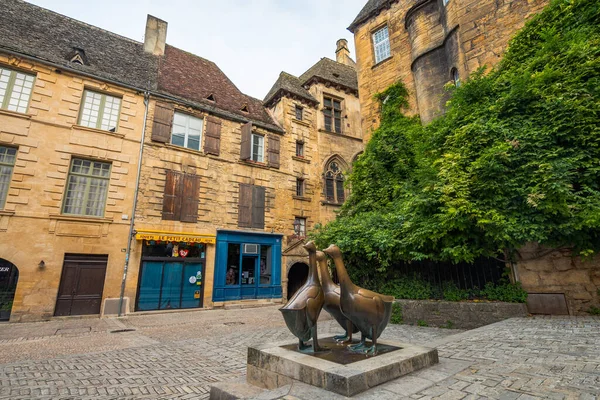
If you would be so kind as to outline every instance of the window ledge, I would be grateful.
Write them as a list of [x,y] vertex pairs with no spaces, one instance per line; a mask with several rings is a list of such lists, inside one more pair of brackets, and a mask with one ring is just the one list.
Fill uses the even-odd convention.
[[390,55],[390,56],[383,60],[373,65],[371,68],[374,69],[380,66],[393,58],[393,55]]
[[73,215],[53,214],[49,214],[49,218],[54,220],[75,221],[79,222],[108,223],[114,222],[113,218],[105,217],[97,217],[83,216]]
[[197,155],[206,155],[203,151],[199,150],[196,150],[171,144],[169,143],[165,143],[165,147],[166,147],[173,150],[186,152],[189,153]]
[[111,132],[107,130],[98,129],[96,128],[92,128],[80,125],[73,125],[72,128],[74,130],[79,130],[96,133],[105,134],[121,138],[124,138],[125,136],[124,134],[117,132]]
[[303,201],[311,201],[311,198],[310,197],[302,196],[293,195],[293,199]]
[[295,118],[292,118],[292,122],[294,122],[294,123],[308,127],[310,127],[310,123],[303,120],[299,120]]
[[276,169],[278,168],[270,167],[267,163],[263,162],[258,162],[251,160],[240,160],[239,163],[245,165],[251,166],[264,169]]
[[303,162],[309,164],[311,163],[311,161],[303,157],[297,156],[292,156],[292,159],[296,161]]
[[355,137],[341,133],[337,133],[332,131],[330,131],[323,129],[319,129],[319,132],[322,133],[326,133],[332,135],[349,139],[357,141],[363,142],[363,140],[364,139]]
[[33,115],[32,114],[24,113],[2,109],[0,109],[0,115],[4,115],[11,116],[24,119],[31,119]]
[[6,211],[0,210],[0,216],[11,216],[15,215],[15,212],[13,211]]
[[326,201],[321,201],[321,205],[328,206],[340,207],[344,204],[342,203],[337,203]]

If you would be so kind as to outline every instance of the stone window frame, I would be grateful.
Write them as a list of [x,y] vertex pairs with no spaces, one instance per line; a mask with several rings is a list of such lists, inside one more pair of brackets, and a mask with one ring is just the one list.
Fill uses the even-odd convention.
[[299,157],[304,158],[305,149],[305,145],[304,141],[298,140],[296,142],[296,157]]
[[[344,173],[346,164],[337,156],[333,156],[325,165],[323,176],[323,192],[325,199],[325,203],[330,204],[335,204],[340,205],[344,203],[346,199],[346,191],[344,187],[345,178]],[[335,163],[336,169],[332,168]]]
[[[206,122],[204,117],[201,117],[184,112],[176,108],[173,113],[171,132],[170,144],[179,147],[181,147],[196,151],[202,151],[202,141],[204,137]],[[190,126],[190,121],[200,121],[200,126],[198,140],[198,148],[190,147],[189,141],[190,137],[190,130],[193,130]],[[174,143],[174,138],[175,136],[179,137],[183,136],[184,141],[183,145]],[[186,125],[176,124],[176,119],[179,118],[185,118]],[[176,126],[184,128],[183,135],[179,134],[176,134],[175,130]],[[193,129],[196,131],[198,129]]]
[[[110,179],[113,163],[80,157],[72,157],[69,168],[61,210],[63,215],[69,215],[91,217],[103,218],[105,214],[107,199],[110,183]],[[76,196],[69,197],[70,192],[75,192],[78,186],[83,186],[83,194],[81,197],[81,205],[69,204],[70,199],[78,200]],[[102,192],[97,199],[90,199],[92,186],[95,182],[104,184],[99,186]],[[83,168],[88,162],[87,172],[75,171],[76,163],[81,162],[78,166]],[[94,174],[96,169],[99,169],[100,175]],[[83,181],[77,182],[76,178],[83,178]],[[81,208],[81,212],[76,212],[76,208]],[[93,212],[87,212],[91,208]],[[73,183],[73,188],[70,187]]]
[[293,223],[294,231],[294,235],[299,238],[303,238],[306,237],[307,219],[306,217],[300,217],[296,216],[294,219],[294,225]]
[[[251,160],[255,162],[264,163],[265,161],[265,136],[254,132],[251,135]],[[256,138],[258,142],[255,141]]]
[[461,84],[460,77],[458,70],[456,67],[452,67],[450,71],[450,76],[451,80],[455,87],[460,87]]
[[[111,93],[107,93],[91,88],[86,87],[82,96],[77,125],[110,132],[117,132],[118,130],[122,106],[122,97]],[[99,100],[99,103],[97,104],[98,110],[94,110],[94,100]],[[93,111],[97,111],[96,120],[93,122],[92,116]],[[97,96],[100,98],[91,98],[91,103],[88,102],[88,95]],[[90,113],[88,116],[87,110],[88,104],[90,108]],[[84,119],[85,117],[90,117],[86,122]],[[115,109],[117,103],[116,114],[114,113]],[[108,115],[108,119],[104,118]],[[114,123],[114,126],[110,123]]]
[[[323,116],[323,127],[325,131],[334,133],[343,134],[343,122],[342,124],[343,117],[344,103],[344,99],[340,97],[326,93],[323,93],[323,104],[322,108]],[[327,118],[331,118],[329,130],[327,124]],[[339,120],[339,130],[337,130],[336,122]],[[326,105],[328,99],[331,103],[330,107]],[[339,103],[339,108],[336,108],[336,102]],[[339,117],[336,117],[336,112],[339,112]]]
[[306,188],[306,180],[303,178],[296,178],[296,196],[299,197],[303,197],[305,196]]
[[[0,65],[0,109],[21,113],[27,113],[29,108],[37,75],[10,68]],[[15,102],[16,100],[17,104],[10,104]],[[14,96],[18,94],[18,98]],[[21,91],[14,91],[17,89]],[[26,103],[24,106],[22,103]]]
[[[374,64],[377,65],[392,57],[390,36],[389,27],[387,23],[380,25],[371,31],[371,39],[373,51]],[[379,42],[377,40],[377,34],[385,30],[388,36]],[[381,52],[381,58],[378,57],[379,52],[378,51],[382,46],[385,50]]]
[[296,105],[295,106],[295,119],[299,121],[303,121],[303,113],[304,109],[302,106]]
[[0,210],[4,208],[11,182],[18,151],[18,148],[5,146],[0,146]]

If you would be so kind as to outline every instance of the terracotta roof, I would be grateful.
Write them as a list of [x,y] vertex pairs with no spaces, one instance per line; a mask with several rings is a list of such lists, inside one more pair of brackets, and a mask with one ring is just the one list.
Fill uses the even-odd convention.
[[281,72],[278,79],[264,99],[264,103],[268,108],[272,102],[276,102],[284,95],[289,95],[292,97],[296,97],[316,106],[319,102],[302,86],[300,79],[286,72]]
[[[157,58],[144,52],[142,43],[135,41],[19,0],[2,0],[0,11],[0,50],[11,51],[112,81],[142,89],[149,89],[156,82]],[[70,62],[78,48],[84,51],[87,65]]]
[[365,22],[372,17],[378,15],[382,10],[390,7],[392,3],[393,3],[399,0],[369,0],[348,28],[349,31],[354,32],[358,26]]
[[357,73],[355,69],[349,66],[337,62],[328,58],[324,57],[303,74],[299,78],[303,86],[310,85],[313,80],[324,81],[328,82],[345,90],[349,90],[357,94],[358,92],[358,86]]
[[[203,104],[209,109],[220,109],[243,118],[262,122],[272,128],[278,128],[260,101],[242,93],[214,62],[184,51],[169,45],[165,49],[165,56],[161,58],[159,67],[158,86],[158,91],[169,94],[182,99],[190,100],[196,103]],[[212,94],[214,101],[206,99]],[[248,112],[242,111],[243,107],[247,107]]]

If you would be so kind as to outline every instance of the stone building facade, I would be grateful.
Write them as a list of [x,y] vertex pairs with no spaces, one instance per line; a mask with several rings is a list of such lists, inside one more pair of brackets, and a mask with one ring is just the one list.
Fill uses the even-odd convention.
[[366,135],[370,134],[379,124],[378,105],[372,96],[400,80],[407,86],[410,94],[410,114],[419,114],[425,124],[442,114],[448,97],[444,86],[450,82],[465,80],[480,67],[493,67],[501,58],[515,32],[522,27],[529,16],[537,12],[548,4],[548,0],[429,0],[407,1],[369,0],[348,29],[354,33],[357,56],[357,64],[360,93],[362,126]]
[[[379,123],[379,107],[373,96],[400,80],[407,86],[410,96],[409,114],[419,114],[424,124],[443,114],[448,95],[444,87],[449,83],[459,84],[481,67],[492,67],[499,62],[512,37],[525,23],[530,16],[538,12],[550,2],[546,0],[429,0],[407,1],[369,0],[349,28],[355,38],[362,124],[364,135],[368,138]],[[568,249],[557,250],[541,249],[534,243],[520,250],[520,258],[513,267],[513,276],[529,293],[529,308],[532,313],[578,314],[587,312],[591,306],[600,306],[600,274],[598,259],[585,261],[572,256]]]
[[[288,262],[305,263],[301,245],[308,229],[332,218],[348,193],[343,177],[363,147],[356,75],[345,41],[338,42],[338,61],[323,59],[294,82],[303,95],[297,98],[277,85],[264,102],[241,93],[215,63],[166,44],[167,23],[149,15],[143,44],[18,0],[7,0],[0,11],[0,311],[12,321],[38,320],[61,316],[223,306],[227,302],[258,301],[280,302],[287,296]],[[303,278],[298,270],[294,285]]]

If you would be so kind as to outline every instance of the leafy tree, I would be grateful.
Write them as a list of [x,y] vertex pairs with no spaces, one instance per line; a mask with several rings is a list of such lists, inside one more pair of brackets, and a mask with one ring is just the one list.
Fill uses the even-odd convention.
[[552,247],[572,247],[577,255],[591,256],[600,250],[600,3],[596,0],[554,0],[547,8],[532,18],[512,40],[502,61],[487,74],[481,69],[459,88],[454,88],[445,116],[424,127],[417,118],[404,115],[408,94],[402,83],[398,83],[376,96],[381,105],[381,123],[354,166],[349,182],[353,192],[336,220],[315,230],[313,235],[319,245],[338,244],[344,253],[354,278],[372,283],[399,260],[473,261],[479,257],[511,257],[526,243],[535,242]]

